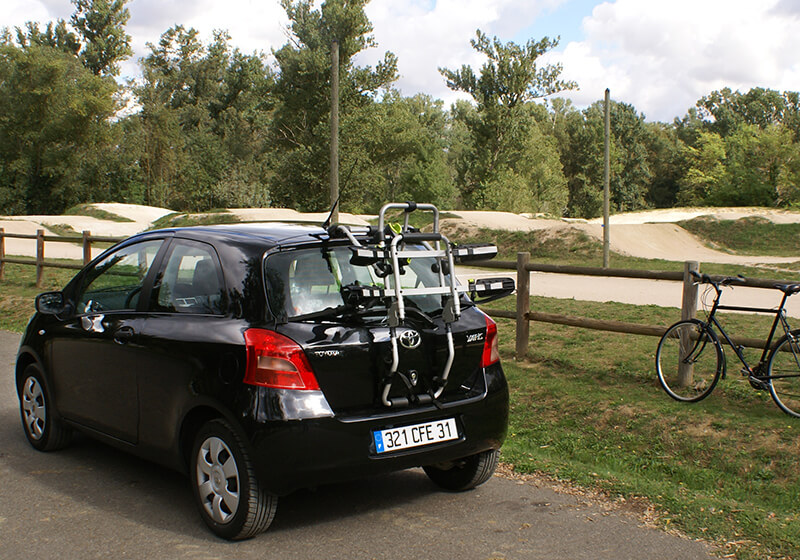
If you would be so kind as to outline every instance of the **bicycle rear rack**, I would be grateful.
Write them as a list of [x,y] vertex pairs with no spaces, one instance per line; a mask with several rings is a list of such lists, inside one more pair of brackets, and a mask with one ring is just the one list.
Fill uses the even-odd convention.
[[[406,321],[406,296],[437,295],[444,297],[442,319],[444,323],[448,350],[447,358],[435,391],[428,395],[415,395],[415,402],[426,404],[438,399],[445,389],[455,355],[452,326],[461,316],[460,294],[464,292],[478,293],[487,287],[471,281],[467,287],[457,285],[455,274],[455,262],[492,259],[497,253],[497,248],[491,244],[454,246],[439,229],[439,210],[435,205],[407,202],[385,204],[380,210],[377,230],[370,230],[358,236],[349,228],[340,225],[334,226],[334,231],[344,233],[352,244],[352,263],[373,266],[378,274],[390,280],[391,285],[383,287],[371,286],[348,287],[362,298],[381,298],[390,300],[387,317],[389,326],[392,362],[381,395],[382,403],[388,407],[408,406],[412,403],[407,397],[388,398],[398,370],[400,361],[397,329]],[[438,286],[408,288],[402,286],[403,267],[412,259],[433,258],[436,262],[434,269],[438,278]],[[416,210],[433,212],[433,228],[431,232],[419,232],[409,225],[409,215]],[[393,210],[401,210],[405,213],[402,226],[387,225],[386,214]]]

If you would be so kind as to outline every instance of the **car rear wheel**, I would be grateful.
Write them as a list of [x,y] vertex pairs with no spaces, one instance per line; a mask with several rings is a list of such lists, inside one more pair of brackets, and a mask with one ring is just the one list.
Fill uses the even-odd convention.
[[65,447],[70,441],[72,433],[70,428],[64,425],[58,417],[40,371],[36,366],[31,364],[25,369],[19,390],[20,410],[21,418],[26,437],[31,445],[36,449],[42,451],[51,451]]
[[482,484],[491,478],[498,464],[499,458],[499,450],[490,450],[458,460],[423,467],[426,474],[433,482],[445,490],[454,491],[463,491],[472,489]]
[[244,441],[227,422],[218,418],[205,424],[197,434],[191,456],[190,470],[194,495],[203,520],[214,533],[223,538],[233,540],[250,538],[267,529],[274,517],[278,499],[262,490],[258,481]]

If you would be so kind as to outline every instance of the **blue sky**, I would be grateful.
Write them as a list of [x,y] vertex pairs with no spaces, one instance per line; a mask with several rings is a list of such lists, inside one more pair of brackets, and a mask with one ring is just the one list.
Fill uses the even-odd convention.
[[[519,0],[374,0],[366,6],[379,47],[360,54],[358,63],[373,64],[389,49],[398,56],[401,76],[396,85],[404,94],[426,93],[450,103],[464,95],[448,90],[438,70],[469,64],[478,69],[484,60],[468,44],[477,28],[504,41],[523,42],[561,35],[561,44],[541,61],[563,64],[563,77],[579,82],[580,90],[561,94],[580,108],[602,98],[606,86],[615,100],[630,103],[649,120],[669,122],[684,115],[701,97],[722,86],[743,91],[758,86],[781,90],[800,91],[800,0]],[[123,65],[123,74],[135,78],[139,73],[137,59],[147,55],[146,42],[155,43],[166,29],[177,23],[195,27],[207,40],[214,29],[228,29],[234,45],[247,53],[259,50],[267,53],[286,42],[286,18],[277,0],[130,0],[127,4],[131,17],[127,29],[133,39],[134,57]],[[69,0],[2,0],[0,27],[20,25],[29,20],[42,22],[69,17],[74,8]]]

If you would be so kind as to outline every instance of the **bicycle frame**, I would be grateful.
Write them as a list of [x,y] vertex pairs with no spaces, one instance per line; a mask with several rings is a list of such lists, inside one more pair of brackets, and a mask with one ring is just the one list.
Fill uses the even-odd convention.
[[[735,344],[722,325],[716,317],[717,310],[756,312],[775,315],[775,317],[759,362],[755,367],[757,371],[768,357],[777,328],[780,323],[786,335],[790,332],[791,328],[786,318],[785,305],[789,294],[784,292],[780,305],[777,309],[770,309],[754,307],[720,305],[722,290],[720,286],[715,283],[709,283],[714,289],[716,293],[707,321],[709,325],[713,324],[733,351],[745,368],[748,375],[761,379],[765,378],[766,376],[754,370],[747,361],[742,351],[742,347]],[[722,376],[726,375],[725,368]]]

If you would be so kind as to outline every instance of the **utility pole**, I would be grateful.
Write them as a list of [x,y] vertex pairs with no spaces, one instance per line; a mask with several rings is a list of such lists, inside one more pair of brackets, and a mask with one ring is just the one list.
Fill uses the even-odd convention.
[[603,268],[609,268],[609,251],[610,237],[609,222],[610,200],[610,101],[610,91],[607,87],[605,91],[605,99],[604,118],[605,122],[604,129],[604,191],[603,214]]
[[331,218],[332,223],[339,223],[339,207],[337,203],[339,196],[339,166],[338,139],[339,117],[339,44],[337,39],[333,39],[331,45],[331,136],[330,147],[331,151],[330,158],[330,199],[333,210]]

